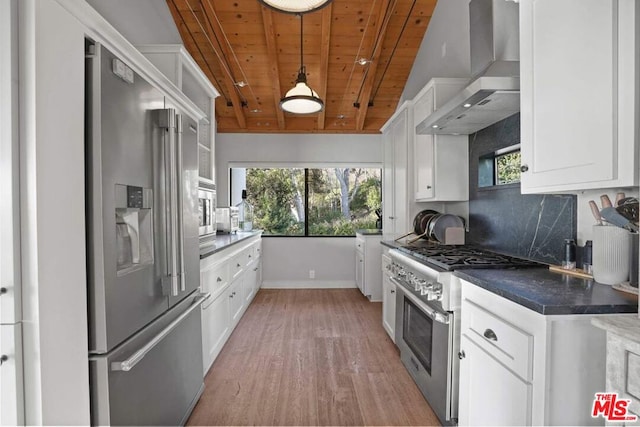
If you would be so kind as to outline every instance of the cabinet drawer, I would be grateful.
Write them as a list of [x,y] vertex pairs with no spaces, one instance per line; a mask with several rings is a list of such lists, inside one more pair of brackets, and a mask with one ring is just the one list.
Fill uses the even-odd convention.
[[[202,271],[201,274],[201,284],[203,292],[211,293],[214,298],[229,282],[229,262],[223,262]],[[213,301],[213,298],[209,299]]]
[[261,257],[261,245],[261,241],[258,241],[253,244],[253,248],[255,256],[256,259]]
[[242,273],[246,264],[247,255],[244,250],[232,257],[229,262],[229,276],[231,282]]
[[528,381],[532,381],[532,362],[533,336],[501,318],[495,316],[483,308],[468,300],[464,300],[462,310],[468,321],[462,332],[475,342],[482,348],[522,378]]

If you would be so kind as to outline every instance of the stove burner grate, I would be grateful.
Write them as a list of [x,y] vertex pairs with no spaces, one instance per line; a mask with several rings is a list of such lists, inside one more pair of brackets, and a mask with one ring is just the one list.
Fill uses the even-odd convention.
[[435,244],[427,244],[429,245],[411,246],[411,245],[398,248],[417,259],[437,266],[446,270],[482,268],[513,268],[538,267],[544,265],[535,261],[500,254],[472,246],[446,246]]

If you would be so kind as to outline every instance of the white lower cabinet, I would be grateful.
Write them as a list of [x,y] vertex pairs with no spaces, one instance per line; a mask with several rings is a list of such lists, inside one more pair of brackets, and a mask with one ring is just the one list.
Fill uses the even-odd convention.
[[380,272],[381,242],[382,234],[365,234],[356,231],[355,260],[355,278],[356,284],[362,293],[371,301],[382,301],[382,286]]
[[257,235],[201,260],[201,290],[212,294],[210,300],[205,302],[202,307],[203,361],[204,374],[206,374],[220,352],[230,335],[256,294],[261,284],[260,236]]
[[[489,353],[476,344],[466,334],[461,337],[461,346],[465,354],[460,367],[460,377],[465,386],[460,389],[459,402],[460,407],[466,409],[460,413],[459,424],[464,425],[531,425],[530,395],[532,386],[507,368]],[[478,396],[491,396],[486,398],[478,398]]]
[[245,301],[243,297],[244,293],[244,276],[242,276],[233,281],[228,288],[227,296],[230,300],[229,309],[230,316],[231,328],[235,327],[239,321],[243,311]]
[[210,304],[206,305],[207,303],[203,304],[202,314],[203,352],[203,360],[204,374],[206,374],[215,359],[221,350],[226,341],[230,333],[231,325],[229,321],[230,299],[225,292],[213,300]]
[[0,426],[6,426],[23,425],[24,419],[22,376],[22,361],[21,324],[10,324],[8,325],[0,325],[0,354],[1,358],[0,367]]
[[388,250],[386,247],[382,256],[382,286],[383,290],[382,303],[382,319],[384,328],[394,343],[395,343],[395,323],[396,301],[396,285],[391,280],[391,274],[387,267],[391,264],[391,260],[388,254]]
[[462,287],[459,404],[459,425],[600,425],[603,419],[592,418],[591,413],[595,393],[603,392],[605,387],[605,332],[591,326],[591,320],[599,315],[543,315],[463,280]]

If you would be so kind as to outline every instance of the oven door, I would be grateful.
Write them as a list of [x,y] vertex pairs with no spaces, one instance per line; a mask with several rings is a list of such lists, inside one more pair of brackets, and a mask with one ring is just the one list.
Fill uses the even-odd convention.
[[444,312],[418,299],[401,284],[394,280],[397,286],[396,299],[396,341],[401,353],[401,360],[436,414],[444,425],[457,423],[457,387],[453,382],[454,323],[454,314],[450,312]]

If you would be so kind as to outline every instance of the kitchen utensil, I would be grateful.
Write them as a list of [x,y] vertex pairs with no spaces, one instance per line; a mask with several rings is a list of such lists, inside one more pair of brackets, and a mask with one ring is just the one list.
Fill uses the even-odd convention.
[[602,207],[604,208],[608,207],[612,207],[612,205],[611,201],[608,196],[609,195],[604,194],[600,196],[601,202]]
[[589,205],[591,209],[593,215],[596,220],[597,224],[601,225],[602,223],[602,219],[597,205],[594,200],[589,200]]
[[458,216],[450,214],[443,214],[436,218],[433,219],[429,225],[429,237],[441,243],[445,243],[445,234],[447,228],[464,228],[464,221]]
[[597,282],[610,285],[617,284],[628,281],[630,268],[631,234],[628,230],[618,227],[603,225],[595,225],[593,228],[593,277]]
[[637,225],[639,220],[639,212],[638,199],[634,197],[630,197],[628,198],[624,198],[619,201],[616,210],[623,216],[633,222]]
[[430,217],[436,214],[440,214],[436,211],[428,209],[420,211],[414,218],[413,223],[413,230],[395,239],[397,241],[405,238],[414,234],[418,237],[410,240],[408,243],[414,242],[420,238],[426,236],[428,220]]
[[616,194],[615,205],[613,206],[618,206],[618,205],[620,201],[621,200],[625,198],[625,193],[623,192],[619,192],[617,193]]
[[603,219],[609,223],[628,230],[634,231],[638,232],[638,226],[620,214],[615,208],[611,207],[605,207],[600,212]]

